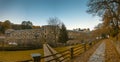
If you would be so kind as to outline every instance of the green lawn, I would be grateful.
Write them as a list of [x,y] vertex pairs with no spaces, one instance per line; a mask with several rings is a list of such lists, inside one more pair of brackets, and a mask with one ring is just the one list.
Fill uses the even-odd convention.
[[[37,50],[33,50],[21,51],[0,51],[0,62],[2,61],[7,62],[20,61],[31,59],[32,59],[31,56],[31,54],[35,53],[39,53],[42,54],[43,57],[43,49],[35,49]],[[71,46],[66,46],[68,47],[61,47],[53,48],[58,51],[58,52],[63,51],[69,48]],[[75,46],[77,46],[76,44]]]

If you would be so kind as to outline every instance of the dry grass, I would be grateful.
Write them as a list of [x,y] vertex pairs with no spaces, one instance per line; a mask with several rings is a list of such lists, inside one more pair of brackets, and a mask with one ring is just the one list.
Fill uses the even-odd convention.
[[[0,51],[0,62],[2,61],[7,62],[21,61],[32,59],[31,56],[31,54],[35,53],[39,53],[42,54],[43,57],[43,49],[35,49],[37,50],[33,50],[19,51]],[[64,47],[61,47],[53,48],[58,51],[58,52],[63,51],[69,48],[70,47],[74,47],[72,46],[68,46]],[[73,46],[77,46],[79,45],[75,45]]]
[[21,60],[19,61],[26,60],[31,59],[31,58],[30,54],[34,53],[38,53],[43,54],[43,50],[41,49],[36,49],[38,50],[34,50],[20,51],[4,51],[2,52],[1,50],[0,55],[0,61],[9,62],[18,61]]
[[120,56],[117,51],[115,47],[110,40],[106,40],[106,44],[105,57],[105,62],[120,62]]

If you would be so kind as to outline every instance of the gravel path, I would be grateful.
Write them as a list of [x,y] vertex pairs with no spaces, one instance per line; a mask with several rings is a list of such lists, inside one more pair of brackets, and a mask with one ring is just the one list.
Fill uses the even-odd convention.
[[101,44],[96,50],[92,56],[90,58],[88,62],[105,62],[105,43],[104,42],[102,43]]

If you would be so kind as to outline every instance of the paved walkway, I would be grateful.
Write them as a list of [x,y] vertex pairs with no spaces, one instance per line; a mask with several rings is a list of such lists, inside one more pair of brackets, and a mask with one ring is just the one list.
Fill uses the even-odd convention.
[[[47,48],[47,44],[43,44],[44,54],[44,56],[47,56],[52,55],[52,54],[48,47]],[[55,58],[52,56],[47,58],[43,59],[46,61],[53,59]],[[53,62],[55,62],[54,60]]]
[[103,41],[99,47],[98,47],[94,53],[90,58],[88,61],[89,62],[105,62],[105,43]]
[[94,53],[90,58],[88,62],[120,62],[120,55],[117,50],[114,44],[112,44],[114,43],[110,41],[112,40],[107,39],[105,40],[104,41],[99,47],[98,47]]
[[[52,55],[58,53],[57,51],[52,48],[52,47],[47,44],[45,44],[43,45],[44,51],[44,56],[47,56]],[[44,59],[46,62],[57,57],[60,57],[58,60],[63,60],[65,58],[61,57],[62,55],[60,54],[56,54],[58,55],[48,57]],[[56,62],[56,60],[52,60],[54,61],[50,61],[52,62]],[[64,62],[66,61],[62,61],[60,62]]]
[[99,46],[101,43],[102,42],[104,41],[101,41],[99,42],[93,46],[88,50],[82,54],[76,57],[74,57],[74,59],[70,62],[88,62],[88,61],[90,57]]
[[72,62],[120,62],[120,54],[118,52],[116,47],[114,46],[116,46],[113,41],[112,43],[110,39],[106,39],[104,40],[103,40],[97,44],[87,51],[81,55],[75,58],[75,60],[74,58]]

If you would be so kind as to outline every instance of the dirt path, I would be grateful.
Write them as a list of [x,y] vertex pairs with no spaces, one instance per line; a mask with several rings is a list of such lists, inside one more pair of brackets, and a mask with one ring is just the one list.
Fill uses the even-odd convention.
[[120,56],[118,52],[113,44],[110,40],[106,40],[106,44],[105,53],[105,62],[120,62]]

